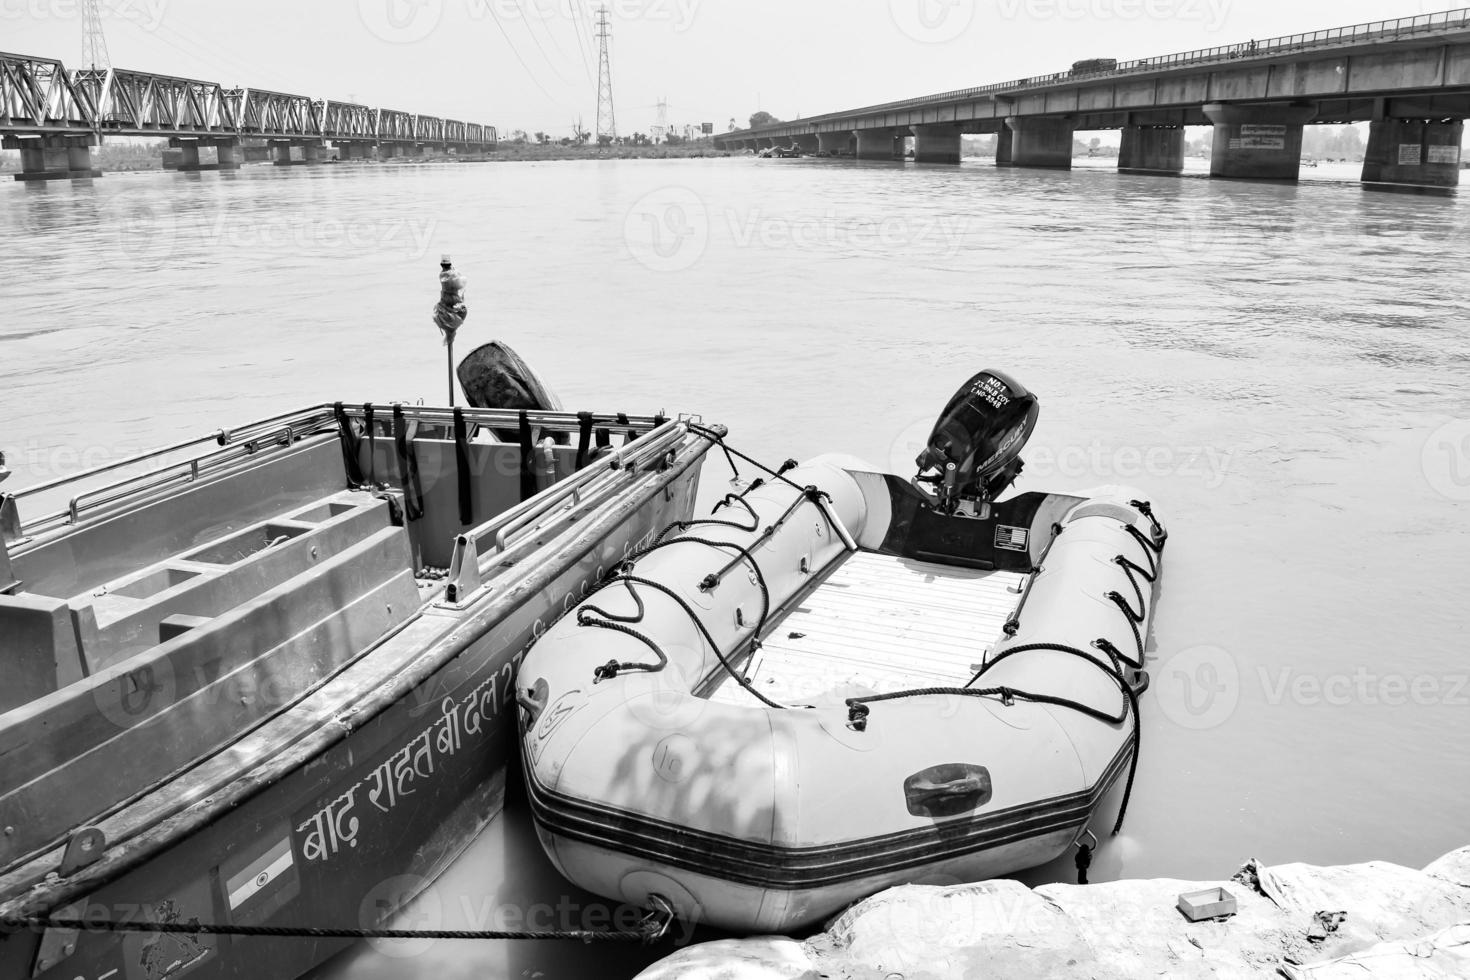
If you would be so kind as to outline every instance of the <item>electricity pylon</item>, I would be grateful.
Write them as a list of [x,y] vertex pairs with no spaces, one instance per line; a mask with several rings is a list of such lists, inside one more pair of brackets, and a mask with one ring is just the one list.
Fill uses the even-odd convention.
[[612,142],[617,138],[608,43],[610,37],[607,8],[604,6],[598,10],[598,30],[597,37],[600,43],[598,91],[597,136],[599,142],[607,141]]
[[84,53],[83,64],[92,69],[106,71],[112,68],[103,31],[99,6],[101,0],[83,0]]

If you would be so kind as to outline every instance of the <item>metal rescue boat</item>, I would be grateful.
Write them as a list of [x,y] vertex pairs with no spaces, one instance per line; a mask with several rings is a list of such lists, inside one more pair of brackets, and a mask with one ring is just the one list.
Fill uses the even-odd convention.
[[[7,669],[0,704],[0,918],[373,928],[435,877],[500,809],[515,735],[510,719],[514,670],[530,641],[660,528],[689,516],[709,438],[680,420],[605,414],[338,404],[311,408],[0,498],[0,652]],[[295,978],[347,945],[347,940],[141,934],[31,926],[0,933],[0,978]],[[44,516],[25,513],[59,494],[64,505]]]
[[545,851],[570,880],[596,893],[742,932],[784,932],[801,928],[887,886],[917,879],[978,880],[1048,863],[1084,838],[1106,792],[1136,766],[1145,647],[1166,533],[1146,502],[1123,490],[1084,496],[1035,492],[997,499],[1014,481],[1039,408],[1035,396],[999,372],[982,372],[951,399],[910,479],[874,472],[855,460],[829,456],[773,475],[723,502],[711,520],[675,521],[536,641],[519,668],[517,686],[529,801]]

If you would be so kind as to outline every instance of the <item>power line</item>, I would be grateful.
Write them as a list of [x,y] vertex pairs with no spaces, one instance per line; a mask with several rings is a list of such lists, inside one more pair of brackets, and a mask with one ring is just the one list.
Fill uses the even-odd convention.
[[589,51],[586,39],[582,30],[581,21],[581,9],[578,0],[568,0],[568,9],[577,41],[577,49],[583,63],[584,71],[588,80],[592,80]]

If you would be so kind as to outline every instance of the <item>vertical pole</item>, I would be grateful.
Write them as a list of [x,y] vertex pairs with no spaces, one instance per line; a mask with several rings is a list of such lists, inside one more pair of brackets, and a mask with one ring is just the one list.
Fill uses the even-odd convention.
[[453,408],[455,405],[455,387],[454,366],[453,343],[453,336],[451,333],[447,346],[447,367],[449,399],[449,407]]

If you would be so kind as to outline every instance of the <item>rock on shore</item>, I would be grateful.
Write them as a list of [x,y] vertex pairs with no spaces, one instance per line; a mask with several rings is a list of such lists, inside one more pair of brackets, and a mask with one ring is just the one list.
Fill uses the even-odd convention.
[[[1029,977],[1128,980],[1147,977],[1216,978],[1283,975],[1293,980],[1355,980],[1470,977],[1470,846],[1444,856],[1421,871],[1383,862],[1333,867],[1292,864],[1265,868],[1252,860],[1229,882],[1189,882],[1166,879],[1121,881],[1084,886],[1048,885],[1032,890],[1010,879],[951,886],[902,886],[860,902],[833,920],[827,931],[804,941],[773,937],[721,941],[684,949],[641,973],[637,980],[941,980]],[[1237,901],[1237,914],[1217,921],[1189,922],[1176,907],[1180,894],[1223,886]]]

